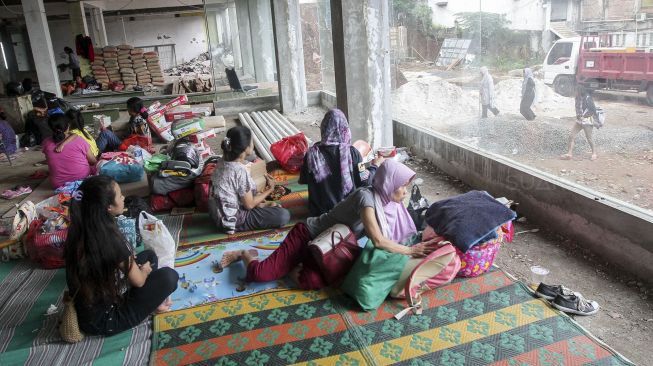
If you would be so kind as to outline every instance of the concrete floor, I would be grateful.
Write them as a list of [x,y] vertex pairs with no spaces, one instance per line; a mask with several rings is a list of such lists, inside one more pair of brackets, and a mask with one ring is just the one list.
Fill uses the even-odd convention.
[[[620,353],[638,365],[650,365],[653,355],[653,312],[651,296],[653,289],[650,284],[643,283],[622,273],[618,268],[613,268],[603,260],[580,248],[574,243],[548,230],[543,223],[532,223],[525,218],[516,223],[517,234],[513,243],[504,244],[495,263],[521,281],[529,282],[530,276],[530,265],[538,264],[550,269],[551,273],[546,281],[552,284],[562,284],[582,293],[588,298],[599,302],[601,310],[598,314],[588,317],[575,317],[579,324]],[[421,161],[408,161],[408,165],[423,179],[422,192],[431,202],[465,192],[471,189],[462,182],[439,171],[428,163]],[[43,160],[41,153],[32,152],[22,156],[13,168],[4,163],[0,163],[0,189],[10,188],[19,183],[36,184],[25,178],[38,168],[32,165],[36,162]],[[302,113],[288,117],[314,141],[319,140],[319,124],[325,109],[313,107]],[[18,201],[0,201],[0,214]],[[210,142],[216,153],[220,153],[219,146],[222,135]],[[237,121],[229,119],[226,127],[232,127]],[[538,229],[536,232],[523,232]]]

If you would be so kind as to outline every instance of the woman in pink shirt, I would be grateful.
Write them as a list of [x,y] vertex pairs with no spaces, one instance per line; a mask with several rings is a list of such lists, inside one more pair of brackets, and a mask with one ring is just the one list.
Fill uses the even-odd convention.
[[89,145],[83,138],[76,136],[66,143],[61,152],[56,152],[57,146],[71,135],[70,128],[70,121],[68,117],[62,114],[57,114],[49,117],[48,123],[53,132],[52,137],[47,138],[42,142],[43,153],[45,154],[49,170],[49,179],[54,189],[58,188],[69,182],[83,179],[90,175],[95,173],[96,158],[92,153]]

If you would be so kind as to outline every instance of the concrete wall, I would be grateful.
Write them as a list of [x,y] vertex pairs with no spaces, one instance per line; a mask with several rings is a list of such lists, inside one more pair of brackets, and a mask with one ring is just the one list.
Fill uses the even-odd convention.
[[653,273],[653,217],[634,206],[605,196],[600,193],[536,170],[500,156],[487,153],[438,133],[402,122],[394,121],[394,137],[396,146],[410,146],[413,152],[428,159],[448,174],[458,178],[476,189],[485,190],[495,196],[504,196],[519,203],[519,212],[527,217],[532,222],[541,224],[553,231],[576,241],[612,263],[642,278],[650,279]]
[[[208,47],[205,29],[205,21],[203,15],[199,14],[187,15],[183,14],[179,17],[175,17],[174,14],[162,14],[146,17],[136,17],[134,21],[130,21],[126,16],[124,22],[126,37],[126,43],[135,46],[148,46],[160,44],[175,44],[177,64],[188,61],[207,51]],[[121,21],[119,17],[105,17],[106,30],[109,44],[115,45],[123,43],[124,35]],[[166,40],[164,36],[171,37]]]
[[[516,30],[545,30],[545,10],[539,1],[492,0],[488,1],[482,1],[482,11],[501,14],[506,14],[507,18],[511,23],[509,27]],[[429,0],[428,2],[433,11],[433,23],[449,27],[453,27],[456,18],[455,14],[462,12],[479,12],[479,1],[461,0],[449,0],[446,6],[441,7],[435,4],[440,0]]]

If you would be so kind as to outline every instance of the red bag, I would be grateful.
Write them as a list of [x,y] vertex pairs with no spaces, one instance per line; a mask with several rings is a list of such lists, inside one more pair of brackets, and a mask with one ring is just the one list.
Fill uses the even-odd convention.
[[311,253],[320,267],[323,277],[329,285],[339,283],[350,270],[353,265],[360,254],[362,250],[358,245],[356,237],[346,225],[336,224],[319,235],[309,243],[309,249]]
[[127,151],[130,145],[134,145],[139,146],[147,151],[152,154],[155,152],[154,146],[153,146],[151,137],[133,134],[126,138],[125,138],[119,148],[120,151]]
[[271,153],[280,164],[283,169],[291,173],[298,173],[303,165],[304,157],[308,150],[308,144],[304,134],[301,132],[292,136],[286,137],[279,141],[274,143],[270,147]]
[[167,195],[151,195],[150,204],[153,212],[169,211],[173,208],[178,207],[194,207],[194,188],[184,188],[171,192]]
[[201,212],[205,212],[208,211],[208,203],[211,185],[211,178],[214,172],[218,165],[218,162],[213,162],[209,163],[205,163],[205,165],[202,173],[195,181],[194,192],[196,209]]
[[65,267],[64,251],[68,230],[66,229],[59,230],[49,233],[41,233],[41,227],[45,221],[38,219],[33,221],[30,225],[25,242],[25,249],[31,260],[35,262],[41,267],[47,269],[53,269]]

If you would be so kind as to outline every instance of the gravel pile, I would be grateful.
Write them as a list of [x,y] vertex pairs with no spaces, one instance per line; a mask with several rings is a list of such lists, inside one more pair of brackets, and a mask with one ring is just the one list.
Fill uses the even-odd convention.
[[[520,115],[500,114],[499,116],[481,120],[477,118],[468,119],[458,124],[435,129],[477,147],[506,156],[517,155],[532,155],[540,157],[553,157],[558,156],[566,151],[571,128],[575,122],[574,118],[556,119],[537,119],[533,121],[526,121]],[[642,150],[650,148],[653,140],[653,130],[647,130],[643,132],[639,129],[630,127],[612,127],[608,124],[600,129],[595,129],[593,134],[595,143],[600,152],[617,152]],[[577,137],[575,151],[589,151],[589,146],[582,131]]]

